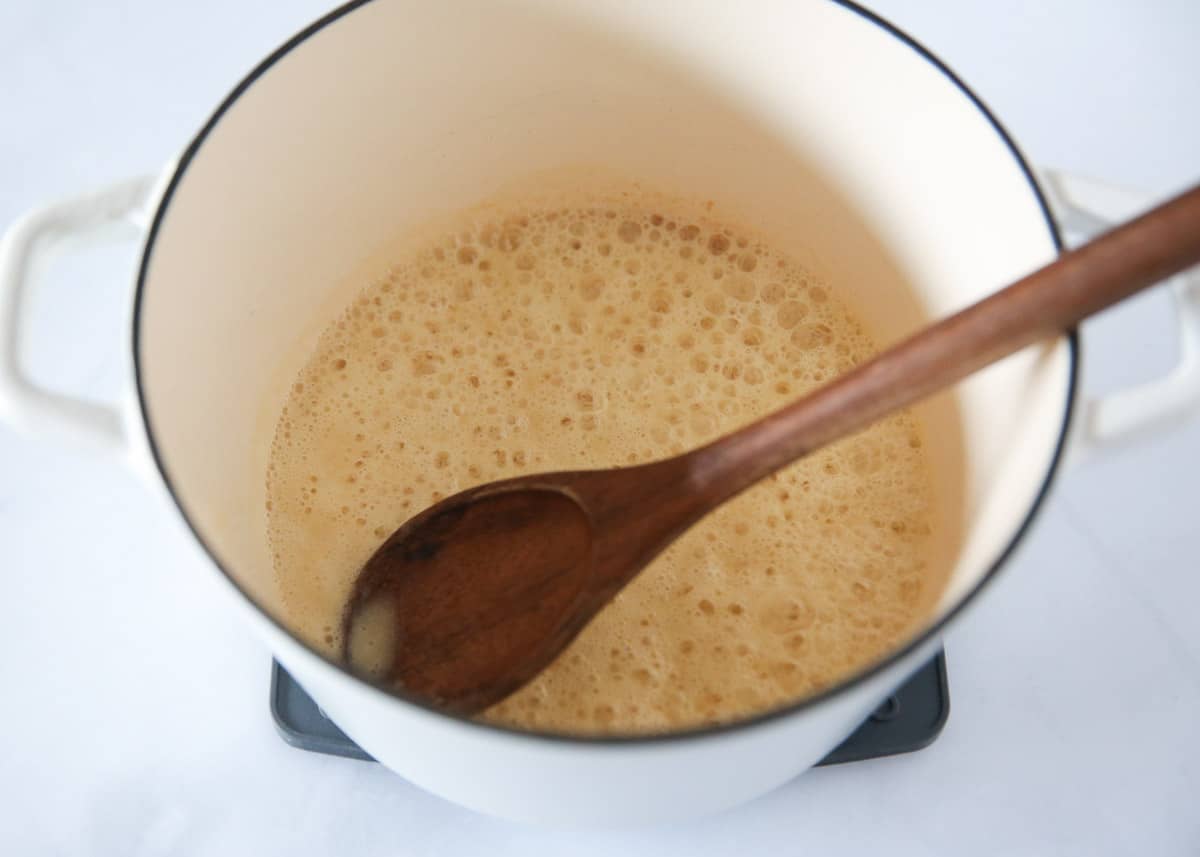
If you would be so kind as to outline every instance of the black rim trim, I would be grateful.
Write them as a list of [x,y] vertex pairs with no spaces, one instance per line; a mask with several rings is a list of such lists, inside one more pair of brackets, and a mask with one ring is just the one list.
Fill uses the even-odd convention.
[[[817,706],[874,678],[939,635],[991,583],[1029,531],[1061,466],[1074,412],[1078,383],[1079,336],[1074,328],[1066,334],[1070,363],[1063,422],[1050,465],[1028,512],[1006,546],[974,587],[934,625],[883,659],[818,694],[750,718],[720,725],[662,734],[599,736],[580,736],[524,731],[450,715],[412,699],[407,699],[365,682],[379,691],[470,727],[533,741],[587,745],[638,745],[699,740],[751,729],[768,724]],[[147,234],[136,283],[132,321],[133,364],[139,409],[152,458],[174,505],[193,536],[226,579],[272,624],[308,651],[350,677],[341,665],[308,645],[256,601],[226,568],[196,527],[182,503],[162,459],[152,428],[142,377],[140,345],[142,298],[154,245],[170,201],[194,157],[217,124],[238,98],[279,60],[315,33],[372,0],[351,0],[306,26],[259,63],[225,98],[184,150],[159,202]],[[1008,132],[978,96],[957,75],[925,47],[885,19],[850,0],[830,0],[900,40],[945,75],[978,110],[1002,139],[1025,177],[1042,213],[1055,248],[1061,253],[1063,244],[1056,222],[1030,166]]]

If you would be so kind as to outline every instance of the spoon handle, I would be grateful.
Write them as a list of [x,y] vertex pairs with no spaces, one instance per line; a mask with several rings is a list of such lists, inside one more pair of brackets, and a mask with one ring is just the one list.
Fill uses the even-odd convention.
[[1024,347],[1060,333],[1088,317],[1172,275],[1200,263],[1200,185],[1069,253],[991,296],[919,332],[816,391],[691,455],[690,481],[711,502],[721,502],[805,454],[856,431],[943,388]]

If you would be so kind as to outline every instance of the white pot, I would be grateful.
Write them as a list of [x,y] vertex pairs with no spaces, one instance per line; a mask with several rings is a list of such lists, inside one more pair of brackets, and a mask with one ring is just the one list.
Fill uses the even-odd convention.
[[[163,488],[278,657],[343,729],[379,761],[428,790],[483,812],[539,822],[632,822],[703,814],[748,800],[794,777],[821,758],[936,648],[939,635],[1008,558],[1031,522],[1064,450],[1076,403],[1077,348],[1074,334],[1020,353],[921,407],[931,432],[950,585],[929,628],[887,659],[816,698],[738,725],[658,738],[577,740],[516,733],[439,714],[379,692],[309,649],[280,624],[264,524],[265,464],[274,420],[291,379],[329,312],[348,298],[349,274],[402,229],[482,199],[515,177],[556,166],[595,163],[669,189],[701,192],[798,248],[804,262],[825,275],[885,342],[975,300],[1055,256],[1059,242],[1038,182],[996,120],[941,63],[897,30],[857,7],[829,0],[759,5],[709,0],[610,3],[369,0],[348,4],[315,23],[270,56],[239,85],[159,181],[138,180],[29,214],[10,229],[0,250],[0,417],[36,431],[63,429],[124,452]],[[127,223],[145,242],[133,303],[131,394],[117,406],[86,404],[39,389],[20,368],[17,349],[28,274],[48,239]],[[1181,300],[1185,358],[1170,378],[1083,409],[1078,436],[1092,444],[1180,414],[1197,400],[1197,311]],[[1130,196],[1064,179],[1064,211],[1085,228],[1140,207]]]

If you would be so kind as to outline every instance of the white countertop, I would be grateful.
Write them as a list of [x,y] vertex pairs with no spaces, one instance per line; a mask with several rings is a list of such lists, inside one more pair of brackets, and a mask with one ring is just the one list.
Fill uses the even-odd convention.
[[[178,523],[122,466],[0,429],[0,688],[0,854],[148,855],[311,854],[719,854],[1064,855],[1200,853],[1200,577],[1198,573],[1199,421],[1066,475],[1027,545],[981,605],[947,640],[953,713],[939,741],[917,754],[818,770],[741,809],[697,823],[616,833],[550,832],[489,820],[435,799],[375,765],[308,754],[286,746],[276,735],[267,708],[269,654],[228,605]],[[326,8],[326,0],[268,4],[139,0],[8,0],[0,9],[0,225],[34,204],[157,167],[181,146],[222,96],[259,58]],[[874,0],[873,7],[934,49],[990,104],[1032,160],[1163,194],[1200,178],[1200,5],[1188,0],[1114,4],[1076,0],[964,3],[947,0]],[[119,382],[132,251],[95,252],[52,270],[31,352],[39,374],[69,388],[108,394]],[[1109,389],[1158,374],[1171,363],[1174,344],[1161,297],[1148,296],[1088,327],[1087,389]]]

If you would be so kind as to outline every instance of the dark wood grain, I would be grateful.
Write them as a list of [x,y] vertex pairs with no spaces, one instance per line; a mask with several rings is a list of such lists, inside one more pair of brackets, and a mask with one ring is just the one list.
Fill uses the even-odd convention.
[[1091,315],[1200,261],[1200,186],[1151,211],[960,312],[929,327],[792,404],[702,448],[675,458],[627,468],[534,475],[483,486],[450,497],[403,525],[370,560],[358,579],[343,622],[344,654],[349,662],[357,617],[369,605],[385,597],[395,622],[393,649],[384,668],[371,674],[396,691],[457,712],[474,713],[505,697],[542,670],[643,567],[700,518],[751,485],[802,456],[919,400],[1022,348],[1057,335]]

